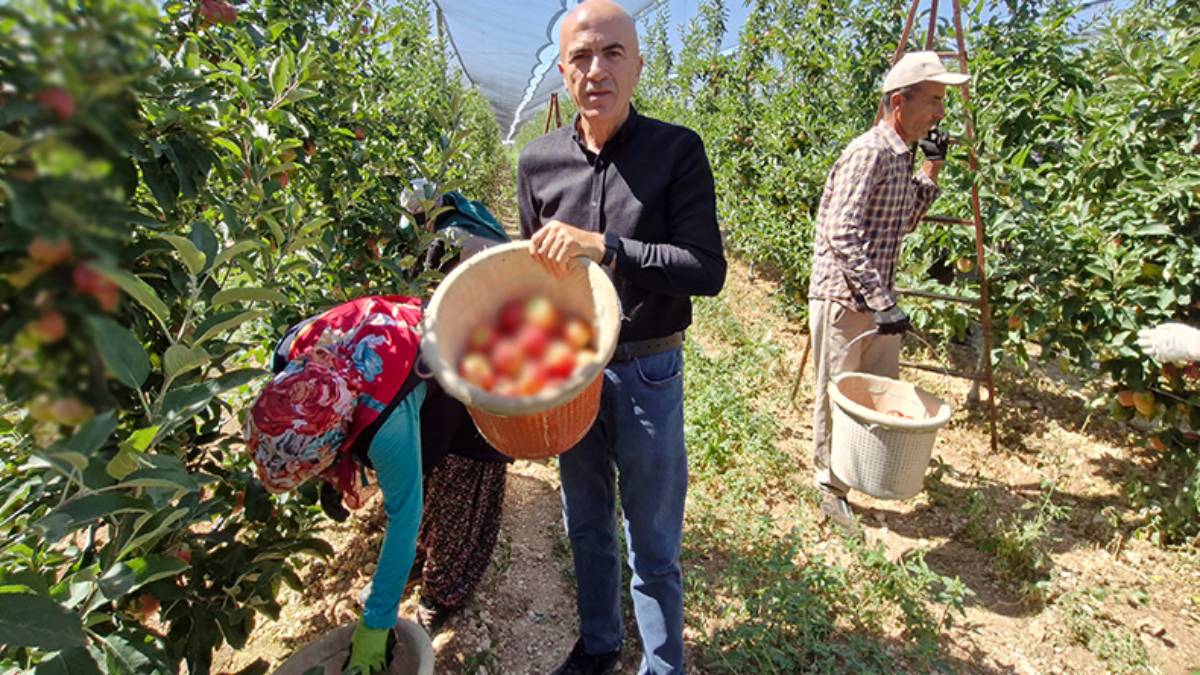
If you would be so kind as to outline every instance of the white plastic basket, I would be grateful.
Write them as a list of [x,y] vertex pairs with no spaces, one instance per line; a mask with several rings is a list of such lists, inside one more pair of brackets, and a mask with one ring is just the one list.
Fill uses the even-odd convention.
[[[908,499],[920,492],[938,430],[950,420],[951,407],[938,397],[914,385],[890,378],[852,371],[835,376],[828,389],[831,401],[832,422],[830,467],[834,475],[849,486],[879,499],[892,500]],[[894,416],[894,410],[907,417]]]

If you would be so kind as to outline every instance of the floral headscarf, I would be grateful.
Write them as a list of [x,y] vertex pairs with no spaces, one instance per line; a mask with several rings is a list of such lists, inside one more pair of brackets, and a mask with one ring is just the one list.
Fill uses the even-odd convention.
[[318,347],[294,360],[265,387],[255,400],[245,423],[245,439],[263,485],[269,492],[278,493],[289,490],[327,470],[339,456],[339,451],[346,439],[363,384],[359,373],[350,360],[328,349]]

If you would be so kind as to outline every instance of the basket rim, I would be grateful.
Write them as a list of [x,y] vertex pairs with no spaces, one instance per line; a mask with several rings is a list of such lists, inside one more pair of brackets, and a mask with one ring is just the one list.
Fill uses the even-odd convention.
[[[610,306],[605,314],[614,318],[618,325],[612,330],[597,330],[597,359],[565,380],[561,386],[551,391],[543,391],[531,396],[503,396],[485,391],[459,376],[456,369],[443,358],[438,335],[431,321],[452,285],[465,274],[481,265],[491,264],[494,260],[523,252],[531,257],[528,240],[519,240],[485,249],[451,271],[438,286],[422,318],[422,357],[428,367],[446,392],[467,406],[475,407],[494,415],[510,417],[531,415],[551,410],[576,397],[602,374],[608,362],[615,352],[619,330],[620,314],[616,291],[611,280],[596,262],[584,257],[580,260],[592,290],[599,290],[601,301]],[[598,307],[597,315],[603,314]]]
[[[896,379],[863,372],[852,371],[835,375],[829,383],[827,391],[833,403],[849,415],[862,422],[897,431],[915,432],[936,431],[947,424],[952,414],[951,406],[940,397],[914,384]],[[867,379],[883,383],[902,385],[921,392],[935,400],[939,405],[938,412],[931,417],[920,420],[911,420],[886,415],[851,400],[841,392],[838,386],[842,381],[853,378]]]

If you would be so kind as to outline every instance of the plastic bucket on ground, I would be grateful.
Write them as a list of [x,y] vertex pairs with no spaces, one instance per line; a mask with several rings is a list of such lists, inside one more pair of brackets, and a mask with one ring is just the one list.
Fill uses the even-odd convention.
[[907,499],[920,492],[938,430],[950,420],[951,407],[940,398],[912,384],[881,376],[852,372],[835,376],[829,385],[832,419],[830,468],[835,476],[849,486],[879,499],[894,500]]
[[[324,675],[340,675],[348,656],[355,624],[348,624],[337,629],[311,643],[292,655],[273,675],[303,675],[315,668],[323,668]],[[402,619],[397,622],[395,630],[397,638],[392,661],[387,671],[388,675],[434,675],[434,654],[430,638],[422,628],[414,623]]]
[[[479,431],[498,450],[517,459],[540,459],[563,453],[580,441],[594,422],[599,406],[604,368],[615,352],[620,326],[620,312],[615,289],[607,274],[596,263],[582,259],[562,280],[549,273],[528,251],[528,242],[521,241],[493,247],[477,254],[451,272],[438,287],[425,313],[422,347],[422,359],[447,393],[466,405]],[[484,322],[491,321],[507,301],[541,294],[562,310],[590,322],[595,329],[597,361],[577,371],[559,387],[530,396],[508,397],[487,392],[463,380],[456,371],[470,332]]]

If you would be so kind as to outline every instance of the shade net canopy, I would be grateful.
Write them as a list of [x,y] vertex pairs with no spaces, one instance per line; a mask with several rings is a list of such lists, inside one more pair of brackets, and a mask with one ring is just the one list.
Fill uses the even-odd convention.
[[[520,126],[534,115],[548,99],[550,94],[562,88],[562,79],[557,69],[559,28],[564,15],[579,3],[575,0],[522,0],[515,2],[488,0],[436,0],[448,38],[467,77],[490,102],[503,134],[510,139]],[[659,5],[661,0],[626,0],[617,3],[636,18]]]

